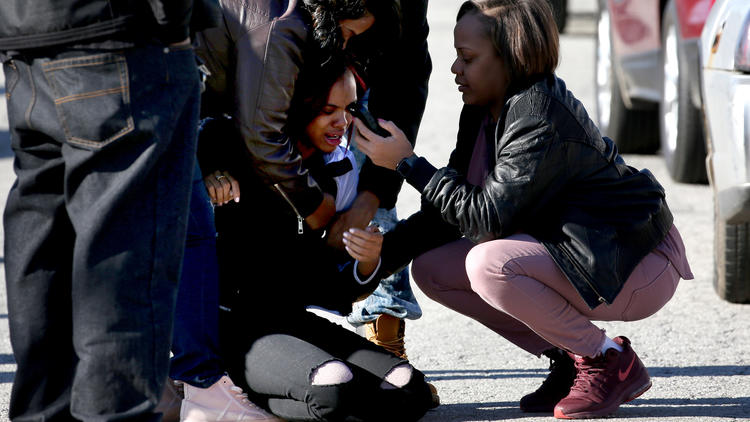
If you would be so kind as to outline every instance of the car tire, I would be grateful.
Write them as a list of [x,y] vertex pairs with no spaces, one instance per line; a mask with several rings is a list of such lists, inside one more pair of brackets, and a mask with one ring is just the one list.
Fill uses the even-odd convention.
[[691,82],[688,77],[690,73],[688,68],[696,64],[687,62],[684,48],[681,44],[675,2],[672,0],[667,4],[662,23],[662,61],[663,75],[659,119],[661,144],[660,149],[670,175],[674,181],[685,183],[706,183],[707,179],[705,162],[706,151],[701,112],[691,101]]
[[554,18],[558,28],[558,30],[561,34],[563,32],[566,26],[567,22],[567,8],[568,0],[548,0],[552,8]]
[[599,0],[599,10],[595,66],[597,115],[599,127],[602,134],[611,138],[618,147],[620,153],[654,153],[658,148],[658,109],[628,109],[621,95],[621,89],[615,68],[617,61],[613,60],[612,51],[611,26],[609,13],[605,0]]
[[750,223],[730,224],[716,216],[719,213],[715,213],[715,266],[714,289],[721,299],[734,303],[750,303]]

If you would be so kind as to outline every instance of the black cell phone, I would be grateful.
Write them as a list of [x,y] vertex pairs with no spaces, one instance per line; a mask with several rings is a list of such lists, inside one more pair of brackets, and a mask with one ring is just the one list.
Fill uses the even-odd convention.
[[391,133],[381,127],[369,111],[366,101],[357,101],[347,105],[347,110],[354,116],[358,118],[372,131],[380,136],[385,137],[391,136]]

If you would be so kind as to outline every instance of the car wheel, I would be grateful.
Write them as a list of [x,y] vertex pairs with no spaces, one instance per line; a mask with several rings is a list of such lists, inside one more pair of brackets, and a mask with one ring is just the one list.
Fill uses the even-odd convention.
[[559,31],[561,34],[564,30],[567,22],[567,6],[568,0],[548,0],[552,7],[553,15]]
[[605,0],[601,0],[599,10],[596,53],[596,98],[598,122],[601,133],[613,139],[621,153],[654,153],[658,147],[658,127],[657,110],[628,109],[622,99],[620,85],[614,67],[616,63],[612,55],[611,25],[609,13]]
[[718,217],[715,211],[715,245],[714,249],[715,259],[715,267],[714,287],[718,296],[724,300],[734,303],[750,303],[750,223],[730,224]]
[[677,182],[690,183],[703,183],[707,181],[705,161],[706,151],[703,133],[701,112],[693,103],[691,99],[688,67],[696,64],[687,62],[686,55],[679,41],[680,37],[677,22],[677,13],[674,1],[670,1],[666,8],[662,24],[662,54],[663,74],[662,93],[660,105],[660,114],[661,152],[671,177]]

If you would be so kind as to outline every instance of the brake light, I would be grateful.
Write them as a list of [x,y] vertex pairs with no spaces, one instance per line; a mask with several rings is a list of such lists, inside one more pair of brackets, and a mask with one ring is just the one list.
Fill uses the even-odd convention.
[[735,70],[747,73],[750,73],[750,15],[747,16],[740,32],[740,40],[735,55]]

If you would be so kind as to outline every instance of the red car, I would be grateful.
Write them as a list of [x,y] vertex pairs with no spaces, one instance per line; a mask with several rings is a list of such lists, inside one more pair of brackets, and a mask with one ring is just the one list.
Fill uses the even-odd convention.
[[706,153],[701,109],[700,66],[698,55],[701,31],[714,0],[599,0],[599,12],[596,56],[597,112],[602,132],[614,140],[622,153],[649,153],[660,150],[665,159],[669,172],[673,179],[680,182],[706,183]]

